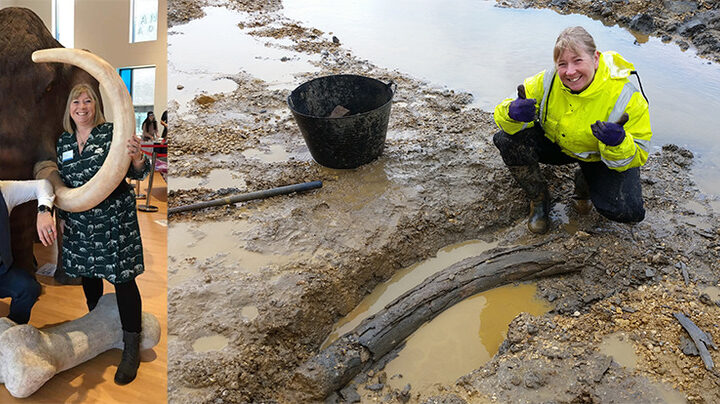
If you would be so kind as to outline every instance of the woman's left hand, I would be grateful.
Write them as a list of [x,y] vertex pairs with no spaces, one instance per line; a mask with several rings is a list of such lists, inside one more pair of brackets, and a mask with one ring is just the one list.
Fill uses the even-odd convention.
[[55,228],[55,224],[52,216],[50,212],[39,212],[37,216],[37,230],[40,241],[42,242],[44,246],[48,246],[52,244],[56,239]]

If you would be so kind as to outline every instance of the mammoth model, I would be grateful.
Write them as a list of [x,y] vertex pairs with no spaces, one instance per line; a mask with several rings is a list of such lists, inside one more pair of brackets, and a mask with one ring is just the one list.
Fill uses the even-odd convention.
[[[123,179],[130,164],[130,157],[124,152],[125,144],[134,131],[134,119],[131,100],[124,84],[111,66],[89,52],[63,48],[52,36],[37,15],[25,8],[8,7],[0,10],[0,179],[23,180],[46,177],[52,182],[56,197],[55,204],[63,210],[74,212],[88,210],[106,198]],[[105,163],[90,181],[80,188],[68,189],[57,174],[55,145],[63,130],[62,121],[68,95],[73,86],[80,83],[89,83],[97,90],[98,82],[105,96],[113,117],[115,127],[113,140]],[[34,268],[32,245],[35,235],[35,201],[13,209],[11,220],[13,257],[21,268]]]

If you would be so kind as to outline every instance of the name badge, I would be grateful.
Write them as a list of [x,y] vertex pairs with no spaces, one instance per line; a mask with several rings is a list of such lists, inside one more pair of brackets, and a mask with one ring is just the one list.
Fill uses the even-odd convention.
[[62,162],[65,162],[74,158],[74,155],[73,150],[68,150],[62,153]]

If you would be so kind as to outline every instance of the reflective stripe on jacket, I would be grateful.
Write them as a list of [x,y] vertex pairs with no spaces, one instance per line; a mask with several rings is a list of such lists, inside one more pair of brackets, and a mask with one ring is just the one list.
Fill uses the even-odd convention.
[[[497,125],[508,134],[514,134],[521,130],[534,125],[539,120],[547,138],[559,145],[563,152],[582,161],[602,161],[611,169],[622,171],[645,164],[650,149],[651,129],[647,102],[627,78],[635,67],[614,51],[607,51],[600,55],[599,65],[591,84],[579,94],[572,94],[568,88],[564,86],[553,68],[544,71],[524,80],[527,98],[536,98],[536,110],[538,117],[535,122],[518,122],[508,116],[509,105],[515,98],[507,98],[497,105],[494,112],[494,118]],[[616,122],[624,112],[628,112],[629,120],[624,126],[626,137],[618,146],[607,146],[592,135],[590,125],[599,120]]]

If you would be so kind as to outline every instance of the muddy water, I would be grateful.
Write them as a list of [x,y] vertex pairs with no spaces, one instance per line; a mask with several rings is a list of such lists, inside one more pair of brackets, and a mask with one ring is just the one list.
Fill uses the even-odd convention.
[[451,384],[459,377],[481,366],[494,355],[505,337],[509,323],[522,311],[535,315],[542,315],[552,308],[548,303],[535,297],[536,284],[523,284],[518,286],[507,285],[471,297],[447,310],[430,322],[423,326],[407,339],[405,346],[396,358],[389,362],[385,368],[389,384],[401,390],[409,382],[414,391],[427,388],[436,383]]
[[[309,260],[312,255],[304,253],[285,255],[273,253],[262,253],[249,250],[243,247],[245,242],[239,235],[253,228],[247,222],[233,221],[226,222],[196,223],[179,222],[171,223],[168,239],[169,248],[168,283],[169,288],[175,287],[187,281],[197,282],[206,272],[211,277],[214,271],[225,271],[232,270],[234,274],[246,273],[251,274],[256,274],[269,267],[282,266],[297,260]],[[252,309],[248,309],[248,317],[253,317]]]
[[[176,100],[180,105],[180,113],[187,111],[187,103],[201,92],[210,93],[232,91],[237,87],[235,83],[222,77],[244,71],[279,88],[293,89],[295,85],[293,75],[298,72],[305,72],[318,70],[307,61],[318,58],[281,49],[266,47],[264,43],[273,41],[266,38],[256,38],[246,34],[249,29],[241,30],[237,25],[245,20],[245,14],[216,7],[205,7],[206,17],[172,28],[168,31],[168,57],[169,99]],[[178,84],[185,88],[177,89]]]
[[395,273],[392,278],[377,287],[367,296],[347,315],[335,324],[333,330],[322,345],[323,349],[344,334],[350,331],[358,325],[365,319],[378,312],[389,303],[407,291],[418,285],[429,276],[457,262],[469,257],[476,256],[489,249],[495,247],[496,243],[488,243],[478,240],[471,240],[445,247],[437,252],[437,256],[403,269]]
[[637,366],[638,358],[635,352],[634,346],[626,333],[617,333],[606,336],[600,345],[599,349],[601,353],[613,357],[613,360],[622,366],[630,370],[634,370]]
[[359,57],[367,59],[380,66],[405,72],[437,84],[468,91],[474,95],[476,105],[490,111],[502,99],[512,95],[517,85],[526,77],[552,64],[552,49],[559,30],[567,26],[582,25],[593,35],[599,50],[615,50],[634,63],[649,100],[655,147],[670,142],[686,146],[697,154],[695,176],[704,192],[720,195],[720,178],[711,174],[720,168],[720,137],[710,135],[717,132],[715,116],[720,107],[720,65],[710,64],[690,51],[682,52],[676,44],[663,44],[658,38],[638,37],[616,26],[610,27],[582,15],[561,15],[550,10],[498,8],[493,1],[452,0],[440,2],[429,0],[400,0],[389,2],[378,0],[346,0],[340,9],[333,0],[283,0],[284,15],[326,32],[330,31]]
[[[615,362],[631,371],[635,370],[637,366],[638,360],[633,343],[628,335],[624,333],[616,333],[605,336],[599,347],[599,351],[604,354],[612,357]],[[671,386],[661,382],[651,380],[650,384],[666,404],[685,404],[687,401],[683,393],[673,389]]]
[[703,293],[708,294],[712,301],[716,302],[720,302],[720,287],[712,286],[708,286],[701,289],[700,292],[702,295]]
[[246,185],[243,174],[227,169],[216,169],[211,171],[206,177],[185,177],[171,176],[168,180],[168,187],[170,190],[189,189],[194,189],[200,187],[216,190],[223,188],[235,188],[244,189]]
[[267,151],[264,150],[252,149],[243,150],[242,155],[248,158],[254,159],[258,159],[264,162],[269,163],[285,161],[288,159],[289,155],[284,149],[282,145],[270,145]]
[[221,335],[215,335],[211,336],[203,337],[196,339],[192,346],[195,352],[203,352],[214,351],[219,350],[227,346],[228,342],[228,338]]

